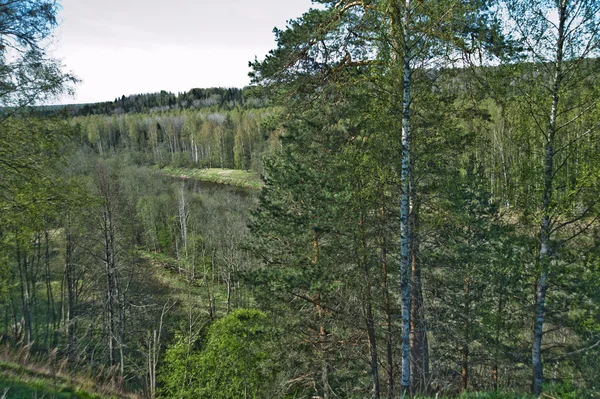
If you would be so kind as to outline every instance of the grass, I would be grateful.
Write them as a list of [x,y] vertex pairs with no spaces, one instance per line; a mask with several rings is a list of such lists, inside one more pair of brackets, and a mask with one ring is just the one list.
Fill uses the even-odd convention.
[[[535,396],[531,394],[512,392],[504,392],[500,391],[496,392],[470,392],[455,396],[435,396],[435,399],[592,399],[599,398],[596,391],[585,391],[567,383],[556,383],[552,384],[546,384],[544,387],[544,392],[539,396]],[[434,397],[429,397],[417,396],[413,399],[434,399]]]
[[116,399],[116,396],[107,396],[101,395],[84,390],[77,386],[72,384],[64,377],[47,375],[21,366],[6,362],[0,362],[0,398],[13,399],[39,399],[43,398],[52,399]]
[[0,377],[0,395],[4,395],[5,399],[32,399],[36,398],[69,399],[100,399],[101,397],[96,395],[62,386],[54,387],[50,387],[46,385],[34,382],[28,382],[17,380],[5,379],[4,377]]
[[168,166],[158,170],[163,174],[169,176],[190,179],[194,179],[214,183],[255,189],[259,189],[262,187],[262,183],[258,175],[254,172],[240,170],[212,168],[201,169],[177,168]]
[[[208,302],[205,282],[202,277],[202,270],[200,266],[196,272],[196,276],[193,280],[185,268],[180,268],[180,263],[175,259],[167,255],[155,252],[147,251],[138,251],[139,256],[149,262],[154,268],[154,278],[162,285],[168,288],[170,298],[181,304],[185,308],[190,308],[201,309],[207,313]],[[227,296],[226,289],[222,283],[218,281],[218,276],[215,276],[214,291],[213,293],[216,309],[219,314],[225,313]]]
[[[471,393],[466,393],[456,397],[438,396],[434,398],[441,399],[448,399],[452,398],[459,399],[537,399],[530,395],[514,393],[507,393],[499,392],[495,393],[477,392]],[[418,396],[414,399],[433,399],[433,397],[422,397]]]
[[164,254],[146,251],[139,251],[139,255],[154,267],[154,278],[162,285],[168,288],[170,298],[182,304],[187,307],[203,308],[206,306],[205,299],[206,294],[204,286],[199,281],[190,281],[190,277],[185,269],[180,269],[180,265],[177,260]]

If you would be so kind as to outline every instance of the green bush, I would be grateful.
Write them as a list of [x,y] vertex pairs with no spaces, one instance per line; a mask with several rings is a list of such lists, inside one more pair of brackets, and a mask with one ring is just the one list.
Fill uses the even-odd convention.
[[544,391],[549,395],[558,399],[598,399],[598,392],[593,392],[586,390],[584,390],[569,383],[562,383],[560,384],[549,384],[544,387]]
[[241,309],[214,323],[209,329],[205,340],[195,339],[179,335],[173,345],[169,347],[165,355],[165,365],[159,378],[162,384],[160,397],[184,399],[191,398],[234,399],[242,398],[258,399],[273,380],[272,373],[268,367],[269,361],[268,355],[264,349],[267,338],[267,322],[265,314],[257,310],[249,309]]

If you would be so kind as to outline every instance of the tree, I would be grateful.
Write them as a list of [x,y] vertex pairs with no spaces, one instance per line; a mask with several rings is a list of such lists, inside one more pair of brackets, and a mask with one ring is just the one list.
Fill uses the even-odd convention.
[[[55,222],[59,207],[69,202],[69,196],[73,187],[58,174],[77,132],[62,118],[43,118],[24,112],[24,108],[70,92],[77,80],[73,75],[63,72],[59,62],[47,56],[44,48],[57,24],[56,17],[58,6],[55,1],[43,0],[2,0],[0,4],[0,104],[3,108],[0,118],[0,234],[4,250],[9,249],[2,261],[2,266],[8,265],[14,267],[19,277],[18,287],[21,293],[21,310],[10,301],[16,327],[19,317],[23,317],[24,337],[21,343],[30,344],[37,336],[36,346],[56,344],[54,333],[50,337],[50,329],[55,330],[59,324],[55,307],[56,303],[50,289],[52,276],[49,229]],[[36,309],[38,301],[37,291],[42,280],[45,284],[47,307],[45,335],[43,340],[37,334],[43,330]],[[15,342],[18,335],[15,327]]]
[[253,309],[240,309],[231,313],[226,317],[217,321],[209,327],[204,340],[197,336],[188,339],[184,336],[180,336],[175,344],[167,349],[162,376],[163,388],[161,392],[170,398],[217,398],[222,399],[267,397],[273,377],[269,364],[271,360],[265,344],[268,340],[269,323],[264,313]]
[[0,105],[19,108],[37,103],[71,91],[71,85],[77,81],[73,75],[63,72],[60,62],[47,56],[44,43],[50,38],[57,24],[56,15],[58,11],[58,3],[54,0],[2,0],[0,4]]
[[413,168],[415,162],[413,121],[412,114],[421,107],[419,93],[429,93],[432,80],[427,71],[452,64],[452,58],[464,51],[490,51],[499,43],[492,41],[489,32],[497,32],[497,26],[489,15],[489,2],[453,1],[386,1],[318,1],[326,6],[325,10],[312,10],[299,19],[291,22],[286,31],[276,31],[278,47],[269,54],[264,62],[254,62],[254,82],[272,90],[268,92],[282,104],[287,104],[290,115],[297,116],[309,112],[311,106],[329,96],[330,103],[337,98],[327,87],[346,90],[351,85],[364,85],[372,90],[363,92],[364,97],[374,96],[383,110],[397,117],[397,123],[387,126],[395,131],[399,152],[394,158],[394,168],[398,171],[401,196],[399,200],[401,279],[402,331],[402,391],[408,391],[410,387],[410,371],[411,293],[418,297],[420,286],[416,291],[411,289],[414,243],[413,221],[416,190]]
[[77,82],[73,75],[62,73],[60,64],[46,56],[42,43],[50,37],[56,24],[57,3],[52,0],[2,0],[0,4],[0,106],[10,107],[3,111],[0,121],[0,176],[2,180],[0,184],[0,205],[4,201],[5,212],[18,194],[19,189],[37,179],[45,180],[45,171],[50,162],[64,153],[65,145],[72,137],[73,131],[63,123],[56,120],[47,122],[36,118],[12,118],[14,114],[23,107],[58,95],[70,90],[70,84]]
[[[597,166],[597,154],[591,153],[584,158],[576,156],[588,140],[593,140],[600,125],[597,120],[588,116],[598,107],[596,90],[586,90],[592,79],[597,78],[598,63],[588,61],[600,54],[600,3],[592,0],[559,0],[554,2],[534,2],[508,1],[506,5],[516,37],[523,42],[526,59],[534,64],[519,88],[522,93],[527,93],[524,100],[531,121],[532,131],[537,137],[538,151],[543,151],[537,182],[542,189],[535,192],[540,197],[535,210],[539,213],[539,260],[532,350],[533,394],[540,395],[544,379],[542,349],[549,278],[564,244],[585,231],[589,226],[590,218],[597,208],[596,200],[590,200],[597,187]],[[574,157],[578,160],[574,167],[568,167]]]
[[31,300],[35,301],[36,282],[42,279],[41,264],[42,258],[35,248],[42,245],[41,236],[55,216],[59,207],[67,202],[70,189],[69,185],[60,177],[58,170],[63,164],[65,153],[72,147],[67,140],[75,137],[73,130],[65,121],[58,119],[23,118],[9,117],[0,124],[0,141],[6,145],[0,146],[0,235],[6,245],[6,254],[11,254],[3,265],[15,265],[20,278],[19,285],[23,293],[21,301],[27,336],[24,342],[28,344],[32,338],[35,321],[31,317],[32,308]]

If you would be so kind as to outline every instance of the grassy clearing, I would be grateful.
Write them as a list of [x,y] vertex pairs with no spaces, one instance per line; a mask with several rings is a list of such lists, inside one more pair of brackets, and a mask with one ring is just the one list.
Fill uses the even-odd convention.
[[176,168],[167,166],[158,170],[163,174],[169,176],[190,179],[194,179],[214,183],[248,188],[259,189],[262,187],[262,183],[258,175],[254,172],[238,170],[213,168],[203,169]]
[[15,399],[49,398],[58,399],[118,399],[118,396],[109,396],[93,393],[71,382],[63,376],[51,375],[10,363],[6,362],[0,362],[0,398]]
[[74,390],[68,387],[60,386],[51,387],[46,385],[35,382],[29,382],[3,378],[5,377],[0,376],[0,395],[7,399],[21,399],[44,398],[67,399],[100,399],[102,397],[78,390]]
[[162,285],[168,288],[170,298],[180,304],[184,309],[200,309],[208,315],[208,300],[206,283],[208,283],[215,302],[215,310],[220,314],[224,314],[227,308],[227,292],[226,288],[217,275],[214,276],[214,285],[211,280],[210,271],[208,271],[208,282],[203,279],[203,274],[201,269],[197,269],[193,277],[188,270],[181,267],[180,263],[175,259],[167,255],[159,253],[147,251],[139,251],[138,254],[152,265],[154,269],[154,278]]
[[187,270],[180,268],[180,264],[176,259],[172,258],[167,255],[153,252],[139,251],[139,255],[154,267],[154,278],[162,285],[168,288],[170,298],[187,308],[195,308],[200,309],[206,307],[206,295],[205,288],[200,281],[196,281],[189,276]]

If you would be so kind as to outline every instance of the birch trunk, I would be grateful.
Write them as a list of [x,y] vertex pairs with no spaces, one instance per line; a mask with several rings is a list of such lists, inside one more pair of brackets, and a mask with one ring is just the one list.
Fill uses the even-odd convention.
[[187,214],[185,194],[185,186],[183,182],[180,187],[179,204],[179,217],[182,243],[183,247],[183,257],[187,267],[188,252],[187,247]]
[[411,276],[412,272],[411,257],[411,248],[412,234],[410,220],[411,174],[412,176],[410,107],[411,99],[411,77],[412,73],[410,63],[411,49],[408,43],[411,0],[406,0],[402,21],[403,45],[403,89],[402,112],[402,132],[401,137],[402,149],[401,172],[401,185],[402,191],[401,198],[400,221],[401,241],[400,245],[401,255],[401,297],[402,319],[402,362],[401,387],[403,393],[408,393],[410,389],[410,321],[411,299]]
[[109,357],[109,363],[111,366],[115,364],[114,357],[114,339],[116,335],[115,326],[115,307],[114,284],[114,264],[112,248],[112,240],[111,227],[110,212],[105,210],[103,217],[104,241],[104,258],[106,274],[106,318],[107,342]]
[[540,247],[539,260],[541,268],[537,286],[532,352],[532,371],[533,377],[532,390],[535,395],[541,395],[544,377],[543,372],[543,364],[541,355],[545,309],[546,294],[548,287],[548,274],[552,255],[550,249],[551,230],[550,223],[553,186],[553,178],[554,142],[556,130],[557,113],[559,101],[559,93],[561,88],[565,34],[565,28],[567,4],[567,0],[560,0],[559,10],[558,35],[552,91],[552,103],[546,140],[544,178],[544,186],[542,206],[542,219],[540,229]]

